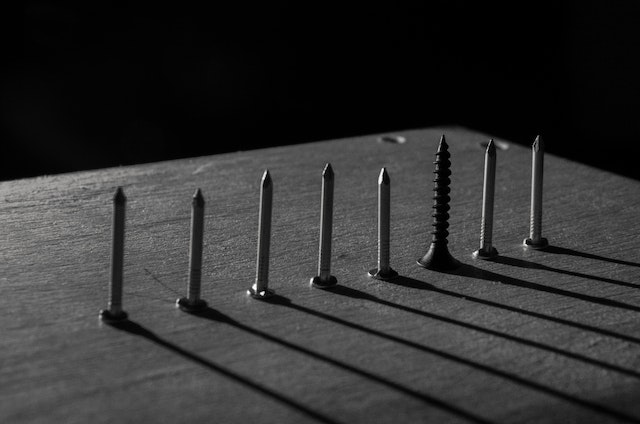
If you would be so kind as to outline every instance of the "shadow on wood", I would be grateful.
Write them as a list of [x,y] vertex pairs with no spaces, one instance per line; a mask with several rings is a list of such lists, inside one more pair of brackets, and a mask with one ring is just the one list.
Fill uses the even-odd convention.
[[[211,308],[208,308],[193,315],[203,318],[227,324],[261,338],[280,345],[342,369],[381,384],[458,416],[477,423],[489,423],[490,421],[438,399],[374,374],[327,356],[253,328],[239,322]],[[279,306],[290,308],[335,322],[359,330],[431,352],[437,353],[437,351],[397,337],[390,336],[374,330],[294,304],[289,299],[279,295],[275,295],[263,301]]]
[[324,423],[331,424],[336,424],[340,422],[310,409],[303,405],[289,398],[275,392],[270,389],[237,374],[223,367],[184,349],[166,340],[161,338],[151,331],[137,323],[129,320],[126,320],[121,322],[113,324],[108,324],[112,327],[130,334],[142,337],[184,358],[194,362],[210,370],[221,374],[235,381],[287,405],[312,418]]
[[598,255],[582,252],[571,249],[550,245],[544,251],[548,253],[567,255],[580,257],[602,261],[623,265],[635,267],[640,267],[640,263],[638,263],[600,256]]

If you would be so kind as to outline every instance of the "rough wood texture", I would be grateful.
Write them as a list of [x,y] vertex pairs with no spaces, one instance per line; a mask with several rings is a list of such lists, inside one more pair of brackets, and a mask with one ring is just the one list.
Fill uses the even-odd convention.
[[[545,252],[523,250],[521,243],[528,233],[530,178],[530,150],[514,145],[498,151],[494,243],[502,256],[495,262],[474,261],[470,254],[478,248],[482,190],[483,147],[489,137],[456,127],[404,132],[406,144],[378,143],[373,136],[1,183],[0,280],[0,422],[240,422],[361,422],[640,422],[640,183],[550,156],[546,157],[543,232],[554,247]],[[450,251],[466,265],[454,273],[436,273],[415,265],[430,241],[433,156],[442,132],[446,133],[452,156]],[[133,322],[121,330],[99,323],[98,312],[107,302],[112,196],[117,185],[123,185],[128,196],[124,307]],[[175,309],[174,301],[186,293],[190,200],[195,187],[202,187],[207,201],[203,295],[213,309],[198,318]],[[245,296],[255,276],[259,181],[265,167],[270,169],[274,183],[274,213],[270,285],[281,297],[269,304]],[[341,285],[333,291],[311,289],[308,280],[316,274],[321,170],[328,160],[336,170],[333,270]],[[391,284],[366,277],[376,260],[376,181],[381,166],[388,166],[392,187],[392,265],[403,277]]]

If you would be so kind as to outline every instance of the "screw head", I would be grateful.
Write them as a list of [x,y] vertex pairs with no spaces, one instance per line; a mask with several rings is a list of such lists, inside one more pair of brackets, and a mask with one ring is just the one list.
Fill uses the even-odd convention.
[[337,285],[337,281],[336,277],[332,276],[326,281],[322,281],[319,276],[315,276],[317,277],[313,277],[310,281],[311,286],[317,288],[321,289],[325,289],[333,287]]
[[247,290],[247,294],[251,296],[252,298],[256,299],[263,300],[267,299],[271,297],[275,294],[275,290],[268,289],[259,292],[251,288]]
[[122,311],[119,313],[115,314],[110,311],[105,309],[100,311],[99,316],[101,320],[107,323],[115,323],[123,321],[127,319],[128,318],[128,314],[126,312]]
[[379,271],[378,267],[373,269],[371,269],[368,273],[369,277],[380,280],[387,281],[391,280],[397,277],[398,277],[398,273],[394,270],[390,268],[389,269],[389,270],[385,272]]
[[544,249],[549,246],[548,240],[545,238],[541,238],[536,242],[534,242],[531,238],[527,238],[522,242],[525,247],[537,250],[541,250]]
[[490,250],[488,251],[485,249],[479,249],[475,251],[472,255],[475,259],[490,260],[498,256],[498,251],[492,246]]
[[189,313],[201,311],[207,307],[207,302],[201,299],[199,299],[194,302],[189,301],[189,299],[185,297],[179,298],[176,302],[176,306],[181,310]]

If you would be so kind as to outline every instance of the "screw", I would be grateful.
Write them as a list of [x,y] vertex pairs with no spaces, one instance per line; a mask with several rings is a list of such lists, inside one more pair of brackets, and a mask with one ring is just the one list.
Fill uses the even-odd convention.
[[482,217],[480,243],[480,249],[474,252],[473,257],[481,259],[490,259],[495,257],[499,254],[492,244],[493,213],[494,207],[495,180],[496,166],[496,147],[492,138],[487,147],[485,154],[484,182],[483,191]]
[[100,311],[100,318],[107,323],[121,321],[127,319],[128,315],[122,308],[123,265],[124,261],[124,245],[125,213],[126,199],[122,187],[118,187],[113,198],[114,211],[113,216],[112,244],[111,267],[111,284],[110,284],[108,309],[104,309]]
[[323,170],[322,179],[322,188],[321,207],[320,230],[319,259],[318,272],[318,276],[311,279],[311,286],[318,288],[329,288],[337,285],[337,279],[330,274],[331,251],[332,233],[333,203],[334,174],[331,166],[328,162]]
[[390,179],[387,170],[383,167],[379,175],[378,182],[378,267],[369,271],[369,276],[382,280],[391,280],[399,275],[390,266]]
[[433,218],[434,218],[431,244],[427,253],[417,261],[418,265],[428,269],[442,271],[451,270],[457,268],[460,264],[456,259],[451,256],[447,246],[448,242],[447,237],[449,233],[447,229],[449,226],[448,220],[449,216],[448,212],[450,208],[449,203],[450,199],[449,194],[450,190],[449,186],[451,173],[450,168],[451,162],[449,161],[450,155],[444,134],[442,135],[436,155],[435,165],[434,193]]
[[272,216],[272,200],[273,186],[271,177],[269,171],[265,170],[261,181],[260,200],[259,219],[258,242],[256,272],[255,284],[248,290],[248,294],[257,299],[265,299],[271,297],[275,292],[268,288],[269,257],[270,251],[271,224]]
[[176,301],[176,305],[182,310],[186,312],[194,312],[204,309],[207,305],[206,301],[200,299],[202,258],[203,246],[204,218],[204,213],[205,201],[200,189],[197,189],[192,200],[191,229],[191,234],[189,256],[190,265],[189,268],[188,293],[187,297],[180,298]]
[[535,249],[545,249],[548,245],[548,239],[541,237],[542,212],[543,177],[544,155],[544,143],[541,137],[538,135],[532,145],[532,173],[531,196],[530,234],[522,243],[527,247]]

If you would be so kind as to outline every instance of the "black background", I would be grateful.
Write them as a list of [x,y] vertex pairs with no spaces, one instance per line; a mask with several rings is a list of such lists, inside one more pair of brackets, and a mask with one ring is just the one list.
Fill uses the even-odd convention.
[[431,1],[419,5],[390,2],[386,5],[312,6],[306,2],[263,2],[261,6],[249,4],[197,7],[181,2],[167,6],[132,6],[122,2],[86,2],[74,5],[45,2],[26,2],[2,13],[1,135],[0,178],[4,179],[159,160],[443,124],[460,124],[528,145],[539,132],[546,141],[548,151],[639,179],[636,153],[640,131],[640,2],[549,2],[496,4],[468,1]]

